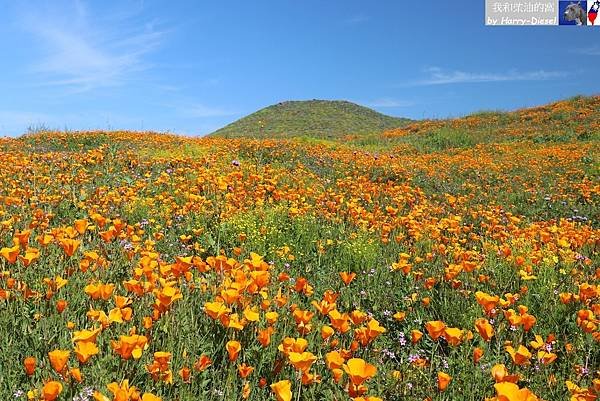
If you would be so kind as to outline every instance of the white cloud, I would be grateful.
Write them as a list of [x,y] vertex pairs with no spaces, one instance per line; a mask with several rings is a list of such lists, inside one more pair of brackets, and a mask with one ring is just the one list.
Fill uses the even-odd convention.
[[230,116],[238,114],[232,111],[216,107],[207,106],[203,104],[197,103],[192,103],[181,106],[175,107],[177,113],[183,117],[190,118],[200,118],[219,117]]
[[452,71],[446,71],[438,67],[430,67],[424,71],[429,74],[427,78],[406,83],[401,86],[423,86],[447,84],[472,83],[500,82],[519,81],[539,81],[556,79],[565,77],[569,75],[567,72],[559,71],[548,71],[544,70],[528,71],[523,72],[515,70],[502,73],[484,73],[466,72],[458,70]]
[[30,72],[36,75],[43,85],[67,86],[76,91],[84,91],[98,87],[120,85],[134,78],[136,73],[149,68],[143,57],[158,47],[164,38],[165,32],[155,30],[152,24],[140,24],[129,17],[109,17],[106,21],[98,17],[92,18],[91,14],[82,2],[75,2],[59,8],[56,3],[49,3],[56,8],[42,9],[29,5],[21,14],[23,27],[33,35],[42,52],[41,56],[30,68]]
[[591,47],[575,49],[573,53],[582,55],[593,56],[600,56],[600,47],[598,46],[589,46]]
[[414,105],[415,103],[411,101],[401,100],[396,99],[392,98],[379,98],[364,104],[370,107],[383,108],[394,108],[409,107]]
[[89,130],[102,129],[106,130],[121,129],[141,130],[146,128],[142,117],[123,114],[110,110],[91,110],[67,112],[56,112],[1,109],[0,112],[0,136],[18,136],[27,132],[30,128],[35,130],[41,128],[53,130]]
[[362,14],[358,15],[356,15],[348,17],[342,21],[344,22],[342,23],[349,25],[355,25],[364,23],[370,20],[370,17]]
[[42,113],[24,111],[4,110],[0,110],[0,136],[14,136],[22,134],[24,129],[28,127],[34,128],[47,125],[50,119],[49,115]]

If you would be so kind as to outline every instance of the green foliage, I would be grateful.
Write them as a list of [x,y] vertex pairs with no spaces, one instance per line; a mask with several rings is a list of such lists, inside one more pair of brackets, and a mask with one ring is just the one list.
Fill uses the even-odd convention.
[[[580,367],[595,368],[600,360],[597,342],[577,324],[577,313],[597,300],[564,304],[558,294],[580,292],[584,281],[597,285],[598,251],[598,145],[584,142],[598,139],[593,123],[569,126],[573,112],[546,113],[565,129],[536,133],[537,139],[499,135],[499,126],[516,120],[512,113],[478,112],[473,126],[437,126],[386,141],[377,132],[360,135],[351,143],[307,133],[293,140],[199,139],[105,133],[50,134],[43,132],[2,143],[6,163],[2,189],[0,248],[12,246],[15,233],[35,226],[31,213],[49,212],[49,225],[35,228],[27,246],[40,248],[41,258],[29,267],[0,257],[0,288],[10,295],[0,301],[0,399],[19,399],[13,393],[41,387],[49,378],[65,382],[59,401],[82,399],[76,395],[88,387],[107,393],[106,384],[124,380],[167,401],[241,399],[242,382],[236,370],[241,362],[252,365],[250,401],[274,400],[270,386],[258,387],[260,377],[271,383],[286,377],[293,381],[294,400],[349,400],[344,383],[336,384],[323,366],[324,354],[332,349],[320,336],[320,327],[331,320],[318,312],[311,320],[312,330],[301,335],[290,311],[292,307],[317,312],[313,302],[321,300],[327,290],[337,293],[336,306],[340,312],[364,311],[388,331],[352,355],[377,365],[377,375],[368,381],[369,393],[387,400],[480,400],[494,396],[491,366],[505,363],[512,374],[521,374],[520,386],[529,387],[545,400],[569,399],[565,379],[590,388],[593,375],[579,375]],[[259,346],[255,332],[267,322],[249,323],[245,330],[226,329],[203,311],[223,290],[223,271],[191,269],[192,276],[175,278],[169,271],[178,256],[206,257],[222,254],[243,260],[255,252],[271,266],[267,298],[280,315],[270,346]],[[99,326],[86,313],[93,310],[111,314],[117,299],[93,299],[83,291],[90,283],[115,283],[115,295],[132,297],[132,320],[108,325],[97,338],[100,351],[89,363],[78,363],[72,352],[69,367],[80,367],[85,379],[81,384],[62,377],[48,365],[48,352],[57,349],[73,350],[73,331]],[[183,296],[145,329],[143,318],[152,316],[156,290],[140,295],[124,288],[124,281],[135,276],[150,284],[142,269],[141,258],[149,249],[159,254],[161,279],[152,281],[157,291],[169,276]],[[318,358],[313,371],[323,376],[319,385],[299,386],[297,374],[288,363],[276,374],[275,366],[282,356],[277,347],[286,336],[304,336]],[[69,258],[55,242],[42,247],[38,236],[57,233],[95,211],[113,220],[103,227],[96,224],[79,236],[81,247]],[[426,332],[425,323],[434,319],[475,334],[456,346],[426,334],[418,343],[410,342],[411,330]],[[134,329],[151,337],[139,361],[119,359],[111,343]],[[173,385],[153,380],[147,368],[157,351],[172,352]],[[487,316],[475,299],[476,290],[507,298],[507,293],[519,294],[517,302]],[[547,338],[551,333],[557,338],[552,350],[559,355],[553,364],[543,365],[529,344],[538,335]],[[511,326],[503,312],[525,306],[538,320],[530,331]],[[534,354],[530,365],[516,366],[504,350],[507,341],[528,346]],[[192,383],[184,383],[177,370],[192,366],[200,355],[208,355],[214,363],[204,372],[192,372]],[[474,321],[483,317],[493,320],[494,336],[486,342],[475,330]],[[85,270],[80,267],[85,252],[94,250],[108,264]],[[224,348],[229,338],[243,343],[240,360],[230,363]],[[110,242],[100,237],[118,218],[129,225]],[[345,334],[335,334],[339,348],[350,349],[358,323]],[[452,280],[446,270],[468,260],[477,263],[473,271],[463,270]],[[35,356],[39,364],[33,377],[26,376],[21,363],[26,356]],[[437,392],[436,372],[450,373],[452,381],[446,392]],[[315,290],[311,296],[291,289],[302,277]],[[400,254],[407,254],[412,270],[397,269]],[[338,272],[355,272],[356,278],[347,285],[341,282]],[[471,361],[475,345],[486,352],[478,365]],[[68,281],[65,286],[51,291],[49,283],[58,276]],[[290,299],[283,307],[274,303],[279,289]],[[40,296],[22,297],[19,289],[26,285]],[[409,361],[417,354],[428,362],[418,368]],[[69,301],[65,311],[56,310],[60,298]],[[399,311],[407,312],[404,320],[392,317]],[[586,97],[568,101],[585,105]],[[231,307],[243,314],[241,304]],[[575,351],[566,351],[567,341]]]
[[418,150],[422,152],[426,152],[443,151],[448,149],[461,148],[469,148],[480,142],[480,138],[475,134],[464,131],[461,131],[449,128],[442,128],[431,133],[418,136],[413,139],[410,143],[412,145]]
[[403,126],[411,120],[388,116],[362,106],[346,101],[310,100],[308,101],[288,101],[267,107],[228,125],[214,132],[213,135],[228,137],[254,137],[261,138],[306,136],[320,138],[338,138],[346,135],[376,133],[389,129]]

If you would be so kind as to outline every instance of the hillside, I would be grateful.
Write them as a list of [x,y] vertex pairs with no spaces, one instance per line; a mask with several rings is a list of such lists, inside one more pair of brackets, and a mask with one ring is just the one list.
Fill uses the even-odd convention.
[[377,112],[369,108],[346,101],[314,100],[306,101],[286,101],[262,109],[238,120],[216,131],[212,135],[227,137],[259,137],[263,138],[307,136],[325,138],[334,138],[349,134],[372,134],[403,126],[411,121],[407,119],[392,117]]
[[[565,382],[573,382],[585,400],[598,400],[592,369],[600,365],[600,286],[600,141],[596,116],[599,98],[579,98],[507,113],[480,113],[461,119],[414,122],[400,130],[368,135],[343,135],[339,139],[187,137],[146,132],[37,132],[17,138],[0,138],[0,309],[0,400],[26,400],[16,392],[37,394],[31,401],[83,400],[91,390],[95,400],[191,401],[201,399],[263,401],[299,399],[306,400],[359,400],[358,390],[370,400],[423,401],[447,386],[436,400],[575,400]],[[504,384],[494,380],[520,374],[523,398],[489,398]],[[120,388],[129,391],[123,399],[113,397]],[[587,379],[581,374],[585,362],[591,368]],[[351,380],[364,381],[357,391]],[[528,397],[528,388],[540,398]]]
[[[421,401],[435,394],[435,400],[488,400],[504,383],[493,383],[498,376],[528,375],[521,383],[541,398],[495,398],[499,400],[566,400],[573,399],[565,382],[573,381],[586,400],[597,399],[592,370],[599,366],[600,224],[600,140],[596,137],[595,100],[581,98],[512,114],[481,114],[435,126],[407,127],[407,133],[380,135],[376,152],[344,136],[343,140],[270,139],[177,136],[145,132],[44,132],[0,140],[0,309],[0,400],[27,400],[16,391],[52,395],[31,401],[84,400],[92,389],[95,400],[183,401],[243,399],[251,388],[247,401],[291,400],[292,391],[302,400],[359,400],[351,380],[363,380],[365,399]],[[491,130],[485,142],[476,142],[487,128]],[[500,126],[511,127],[500,135],[491,131]],[[585,362],[591,371],[587,378],[581,374]],[[113,397],[120,387],[125,398]],[[443,379],[447,388],[438,396]]]
[[408,145],[419,151],[442,151],[453,148],[467,148],[482,144],[500,143],[520,141],[547,142],[561,142],[598,140],[600,136],[600,121],[597,117],[597,113],[600,108],[600,96],[577,96],[572,98],[540,106],[509,111],[484,111],[457,118],[447,119],[414,121],[401,127],[370,135],[346,136],[346,143],[359,146],[372,145],[385,149],[390,149],[397,145]]

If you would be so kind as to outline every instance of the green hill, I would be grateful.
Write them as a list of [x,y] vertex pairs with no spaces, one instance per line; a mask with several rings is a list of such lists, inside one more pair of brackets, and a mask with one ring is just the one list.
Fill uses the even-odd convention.
[[286,101],[262,109],[238,120],[210,134],[225,137],[254,137],[261,138],[306,136],[324,138],[335,138],[350,134],[368,134],[379,133],[389,129],[401,127],[409,123],[409,119],[393,117],[382,114],[363,106],[346,101],[314,100],[306,101]]

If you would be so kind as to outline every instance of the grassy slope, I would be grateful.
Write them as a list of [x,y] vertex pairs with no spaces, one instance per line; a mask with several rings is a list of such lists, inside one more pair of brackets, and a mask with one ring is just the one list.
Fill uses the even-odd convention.
[[[367,323],[353,324],[324,342],[319,328],[332,322],[314,308],[328,289],[339,295],[334,305],[343,315],[358,309],[379,321],[387,331],[352,354],[377,367],[376,375],[365,382],[369,395],[388,400],[480,400],[495,395],[491,366],[504,364],[510,374],[519,374],[519,387],[527,387],[546,400],[570,399],[565,380],[590,389],[600,358],[598,342],[579,325],[579,310],[597,310],[598,296],[564,304],[559,294],[575,294],[598,283],[598,215],[600,196],[596,169],[598,120],[593,117],[595,99],[589,97],[523,111],[507,131],[493,130],[495,118],[489,113],[462,119],[423,123],[419,129],[373,137],[385,151],[375,153],[359,149],[359,143],[306,138],[295,140],[196,138],[125,132],[48,133],[0,140],[0,157],[6,161],[0,173],[0,247],[12,247],[14,234],[32,229],[27,247],[39,249],[40,259],[28,267],[0,256],[0,292],[6,299],[0,299],[0,400],[11,399],[17,390],[40,389],[47,380],[60,380],[64,387],[58,401],[70,400],[87,387],[113,397],[106,385],[126,379],[143,392],[152,392],[166,401],[241,399],[244,382],[250,385],[249,401],[273,400],[272,382],[290,380],[295,399],[347,399],[347,374],[337,384],[323,362],[327,351],[350,348],[356,332]],[[193,279],[173,278],[175,256],[193,255],[203,260],[222,252],[241,261],[254,251],[270,262],[271,279],[266,289],[272,310],[280,313],[269,346],[258,344],[256,330],[266,326],[262,294],[243,293],[244,302],[260,311],[261,322],[247,323],[245,330],[227,329],[204,312],[205,302],[211,302],[234,282],[229,270],[203,272],[192,266]],[[114,294],[131,298],[132,321],[111,324],[97,335],[99,353],[80,365],[74,353],[73,332],[66,324],[73,321],[76,331],[101,326],[86,314],[91,308],[109,315],[116,301],[90,298],[84,287],[95,282],[115,284]],[[307,338],[307,350],[318,358],[309,371],[322,376],[322,382],[300,387],[297,373],[278,347],[286,337]],[[112,345],[134,328],[150,340],[140,359],[123,360]],[[50,366],[48,352],[57,349],[70,350],[69,367],[80,367],[85,381],[64,380]],[[474,336],[452,346],[446,339],[432,340],[425,322],[438,320]],[[161,260],[139,279],[149,288],[139,296],[124,287],[151,248]],[[152,314],[165,282],[172,282],[181,296],[146,329],[142,319]],[[173,354],[168,364],[174,384],[154,380],[147,368],[158,351]],[[486,314],[474,296],[477,291],[508,299],[507,293],[519,295],[513,305],[499,305],[494,318]],[[552,333],[557,342],[550,344],[558,359],[546,366],[531,344],[537,334],[545,339]],[[512,326],[505,314],[522,304],[537,320],[532,330]],[[508,341],[532,352],[531,363],[517,366],[504,348]],[[301,335],[291,310],[316,312],[310,321],[311,331]],[[65,235],[83,241],[71,258],[62,251],[60,243]],[[224,344],[233,338],[243,345],[238,361],[230,363]],[[493,322],[493,336],[486,341],[474,326],[478,318]],[[74,220],[86,218],[95,226],[80,236],[72,230]],[[27,377],[21,364],[27,355],[38,360],[35,375]],[[98,234],[114,231],[118,219],[130,225],[109,242]],[[441,371],[453,376],[447,390],[438,393],[437,374]],[[78,268],[88,250],[101,256],[88,270]],[[247,379],[241,379],[235,369],[243,362],[256,369]],[[202,354],[214,362],[201,373],[192,367]],[[303,276],[315,291],[311,296],[294,289]],[[353,283],[343,285],[337,273],[343,271],[357,273]],[[408,254],[411,271],[403,272],[399,254]],[[96,212],[110,220],[102,229],[91,216]],[[479,364],[471,360],[475,346],[485,351]],[[487,133],[485,143],[468,142],[477,132]],[[178,373],[183,367],[192,368],[189,384]],[[65,287],[50,289],[57,276],[67,280]],[[278,291],[290,300],[281,307],[275,301]],[[425,334],[419,342],[410,342],[413,329]],[[43,247],[37,239],[47,233],[52,242]],[[69,304],[61,314],[56,307],[60,298]],[[279,273],[289,274],[295,281],[278,281]],[[412,146],[412,152],[398,152],[394,146]],[[241,316],[244,305],[234,304],[231,308]],[[40,294],[25,298],[25,287]],[[395,319],[392,313],[406,312],[406,319]],[[132,257],[127,254],[124,245],[133,246]],[[416,355],[424,364],[408,363]],[[258,383],[263,376],[268,384],[262,389]]]
[[422,120],[413,122],[402,127],[377,134],[346,137],[346,141],[358,146],[367,146],[379,149],[388,149],[395,146],[410,146],[421,152],[443,151],[454,148],[470,148],[479,144],[502,143],[520,141],[531,141],[537,143],[599,140],[600,136],[600,123],[596,116],[600,106],[600,96],[579,96],[541,106],[508,112],[496,111],[485,111],[458,118],[438,120]]
[[260,110],[226,126],[212,134],[225,137],[288,137],[307,136],[325,138],[334,138],[349,134],[371,134],[405,125],[411,120],[388,116],[362,106],[346,101],[311,100],[307,101],[289,101],[276,104]]

